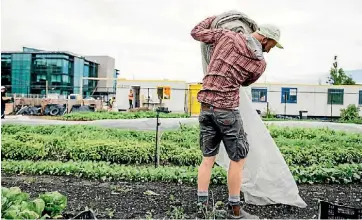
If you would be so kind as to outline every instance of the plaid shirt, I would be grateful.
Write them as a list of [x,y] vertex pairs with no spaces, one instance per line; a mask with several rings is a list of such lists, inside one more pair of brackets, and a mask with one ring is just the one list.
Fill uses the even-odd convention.
[[266,63],[264,59],[258,59],[254,52],[247,46],[247,38],[242,34],[225,29],[209,29],[213,21],[216,17],[214,16],[206,19],[200,23],[192,30],[191,35],[195,40],[209,44],[213,44],[214,48],[212,54],[203,83],[202,89],[198,92],[198,101],[202,103],[206,103],[218,108],[229,109],[233,109],[239,107],[239,92],[240,86],[248,86],[256,81],[262,74],[265,71]]

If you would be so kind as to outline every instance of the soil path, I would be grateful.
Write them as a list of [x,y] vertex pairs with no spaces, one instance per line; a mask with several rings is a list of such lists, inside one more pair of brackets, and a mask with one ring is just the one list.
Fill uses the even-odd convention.
[[[97,217],[102,219],[109,218],[125,219],[134,218],[174,218],[176,217],[195,218],[196,208],[195,202],[196,196],[195,186],[189,185],[182,185],[171,183],[159,183],[151,182],[143,183],[137,182],[133,183],[127,182],[107,182],[93,181],[76,178],[67,177],[45,176],[8,176],[3,174],[1,184],[7,187],[18,186],[23,190],[31,194],[31,197],[35,197],[40,193],[48,191],[58,191],[68,197],[68,205],[66,211],[65,217],[71,217],[88,207],[94,209],[97,213]],[[256,206],[246,204],[245,209],[252,213],[259,215],[262,218],[285,218],[294,219],[317,218],[318,215],[317,204],[318,199],[323,199],[331,202],[344,203],[351,206],[362,207],[362,184],[356,185],[321,185],[299,185],[300,195],[309,206],[304,209],[282,205]],[[215,201],[227,202],[227,190],[226,186],[212,186],[211,190],[213,193]],[[157,195],[147,195],[143,194],[148,190],[157,193]]]

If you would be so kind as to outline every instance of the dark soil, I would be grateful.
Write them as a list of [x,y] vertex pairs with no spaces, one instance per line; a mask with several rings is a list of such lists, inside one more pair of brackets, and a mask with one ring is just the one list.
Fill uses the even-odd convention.
[[[196,187],[188,185],[180,185],[172,183],[159,183],[149,182],[145,183],[137,182],[109,182],[93,181],[76,178],[66,177],[40,176],[8,176],[3,174],[1,181],[1,185],[7,187],[18,186],[24,191],[30,193],[31,197],[35,197],[40,193],[52,191],[58,191],[68,197],[68,206],[63,216],[68,218],[72,217],[87,207],[93,209],[96,213],[98,218],[114,218],[118,219],[139,218],[196,218]],[[299,188],[301,196],[309,206],[304,209],[282,205],[257,206],[249,205],[245,205],[245,209],[253,214],[257,214],[262,218],[310,218],[317,218],[318,213],[317,206],[318,199],[322,199],[330,202],[343,203],[350,206],[358,207],[362,207],[362,184],[356,184],[352,185],[300,185]],[[227,202],[227,186],[212,186],[210,190],[213,192],[214,200]],[[145,192],[150,190],[158,195],[146,195]]]

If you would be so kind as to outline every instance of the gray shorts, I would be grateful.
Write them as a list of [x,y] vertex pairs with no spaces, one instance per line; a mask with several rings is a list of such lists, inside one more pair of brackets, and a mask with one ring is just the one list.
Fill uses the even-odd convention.
[[249,145],[247,139],[247,135],[243,128],[243,123],[240,114],[238,110],[231,110],[211,109],[209,110],[202,110],[199,116],[200,130],[200,147],[204,156],[207,157],[216,156],[219,151],[221,141],[223,141],[225,148],[230,159],[231,160],[236,162],[246,157],[249,151]]

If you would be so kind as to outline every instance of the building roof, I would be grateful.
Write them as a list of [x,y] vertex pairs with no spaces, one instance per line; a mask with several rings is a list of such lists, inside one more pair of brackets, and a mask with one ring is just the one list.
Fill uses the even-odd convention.
[[92,60],[87,59],[83,56],[81,56],[72,52],[66,51],[24,51],[2,51],[1,54],[64,54],[69,55],[75,57],[82,58],[88,61],[89,62],[95,63],[99,65],[100,64]]
[[186,83],[186,81],[180,80],[176,80],[160,79],[130,79],[122,78],[118,78],[117,81],[120,82],[164,82],[181,83]]
[[19,54],[23,53],[28,54],[66,54],[77,57],[81,57],[81,56],[71,52],[67,51],[3,51],[0,53],[6,53]]

